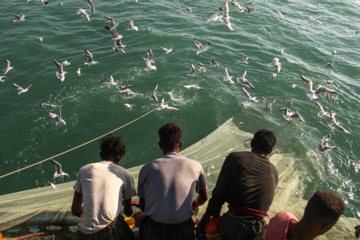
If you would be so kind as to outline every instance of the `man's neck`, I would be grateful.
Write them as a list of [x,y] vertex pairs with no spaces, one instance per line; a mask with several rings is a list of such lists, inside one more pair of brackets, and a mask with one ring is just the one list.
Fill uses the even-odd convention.
[[316,236],[317,235],[313,236],[312,232],[313,233],[312,229],[306,226],[303,221],[299,220],[301,221],[297,222],[293,220],[292,219],[289,223],[289,226],[287,234],[287,239],[292,240],[311,240],[316,237]]

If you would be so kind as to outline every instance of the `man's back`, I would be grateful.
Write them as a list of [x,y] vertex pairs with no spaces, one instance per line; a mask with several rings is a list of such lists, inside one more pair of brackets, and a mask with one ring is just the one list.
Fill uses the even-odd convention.
[[135,189],[133,179],[128,171],[121,167],[111,162],[105,161],[100,161],[102,162],[92,163],[81,168],[78,174],[78,178],[74,187],[76,191],[83,195],[83,212],[79,226],[81,232],[88,234],[98,231],[104,228],[108,225],[118,216],[122,209],[122,198],[128,199],[135,195]]
[[139,197],[145,197],[145,208],[146,214],[152,218],[155,222],[170,224],[177,224],[188,220],[193,214],[191,208],[191,204],[195,192],[199,190],[206,190],[206,186],[203,169],[199,162],[186,158],[174,152],[170,152],[159,158],[145,165],[141,170],[139,176]]

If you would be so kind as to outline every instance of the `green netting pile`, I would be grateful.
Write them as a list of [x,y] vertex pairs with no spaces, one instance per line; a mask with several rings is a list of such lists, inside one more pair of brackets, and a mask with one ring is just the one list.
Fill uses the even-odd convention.
[[[79,219],[71,215],[70,209],[74,192],[73,188],[74,182],[67,182],[69,183],[58,184],[56,189],[53,189],[49,186],[0,196],[0,231],[4,238],[13,238],[32,234],[37,232],[54,234],[49,237],[43,236],[43,238],[38,237],[37,239],[76,239],[77,224]],[[247,133],[239,129],[234,122],[230,119],[208,136],[196,143],[181,152],[181,154],[188,157],[199,161],[203,166],[205,172],[210,197],[222,165],[225,158],[230,152],[235,151],[250,150],[250,143],[253,133]],[[298,192],[301,192],[304,187],[301,180],[306,173],[300,165],[301,163],[293,154],[281,152],[279,148],[270,157],[271,162],[276,166],[280,174],[279,183],[276,190],[276,195],[270,210],[270,216],[281,211],[285,211],[292,212],[300,219],[307,201],[298,197]],[[355,219],[342,217],[334,227],[326,234],[316,239],[353,239],[354,230],[353,229],[359,222]],[[129,169],[137,184],[138,174],[141,166]],[[195,220],[200,218],[205,211],[206,205],[201,207],[198,215]],[[223,213],[227,210],[224,204]],[[213,235],[213,239],[219,238]]]

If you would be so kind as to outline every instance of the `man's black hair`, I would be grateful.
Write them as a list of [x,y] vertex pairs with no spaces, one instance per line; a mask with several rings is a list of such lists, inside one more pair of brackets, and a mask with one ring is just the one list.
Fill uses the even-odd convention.
[[123,157],[125,153],[125,146],[120,136],[115,136],[115,135],[111,133],[100,140],[100,148],[101,150],[100,155],[101,159],[106,160],[116,160],[118,156],[119,156]]
[[164,125],[158,130],[158,132],[160,139],[160,143],[163,149],[164,150],[168,151],[172,151],[180,147],[182,135],[183,134],[182,130],[180,126],[174,123],[168,123]]
[[335,224],[339,218],[341,214],[343,214],[345,210],[345,206],[342,200],[331,192],[323,191],[319,191],[314,193],[310,200],[308,202],[304,212],[304,217],[315,222],[333,224]]
[[267,154],[272,151],[276,143],[276,139],[275,135],[272,131],[264,129],[260,130],[258,130],[251,141],[251,145],[254,151],[260,153]]

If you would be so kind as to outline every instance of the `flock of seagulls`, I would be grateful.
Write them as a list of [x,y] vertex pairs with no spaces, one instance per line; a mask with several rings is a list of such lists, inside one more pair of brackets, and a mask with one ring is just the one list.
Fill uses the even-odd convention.
[[[245,100],[241,107],[246,108],[259,102],[256,97],[252,97],[245,87],[252,91],[257,89],[254,86],[246,77],[247,71],[243,70],[242,74],[233,80],[234,77],[229,74],[228,68],[224,66],[224,74],[223,81],[232,84],[243,84],[242,90]],[[336,100],[332,95],[338,92],[323,85],[318,85],[316,89],[313,89],[313,81],[303,75],[299,76],[307,87],[306,96],[311,100],[317,100],[323,92],[329,101]],[[230,15],[230,11],[228,1],[225,1],[224,6],[219,8],[204,22],[210,25],[216,22],[226,25],[230,32],[235,30],[232,24],[234,18]],[[122,43],[123,36],[119,34],[116,28],[120,25],[113,17],[105,16],[105,23],[110,25],[104,27],[111,33],[111,39],[114,43],[113,50],[125,54],[126,45]],[[329,129],[339,131],[350,134],[336,119],[336,112],[326,112],[320,103],[316,101],[319,111],[317,115],[320,118],[328,118],[330,122],[328,125]],[[123,85],[121,80],[120,84],[114,80],[113,76],[109,76],[109,80],[106,84],[107,88],[119,88],[118,93],[126,94],[130,97],[138,95],[131,90],[136,86],[134,84],[128,85]],[[157,95],[158,83],[148,97],[158,104],[157,109],[159,111],[168,110],[179,111],[179,109],[168,105],[162,97],[159,102]],[[153,71],[157,70],[152,49],[149,49],[145,57],[141,57],[145,64],[143,70],[149,74]],[[52,59],[57,68],[54,76],[62,82],[64,82],[67,71],[64,71],[64,67],[72,64],[67,61],[59,62],[55,59]],[[280,109],[284,121],[298,120],[305,123],[305,121],[300,114],[294,112],[285,106]],[[231,4],[237,9],[237,13],[242,14],[246,11],[246,15],[253,14],[252,2],[248,2],[242,7],[239,2],[232,0]],[[327,135],[322,140],[316,152],[323,153],[336,149],[336,146],[327,146],[331,135]],[[196,55],[201,55],[210,50],[211,42],[207,42],[204,46],[196,37],[193,38],[196,48],[197,46]],[[282,66],[278,57],[274,57],[271,63],[266,64],[270,68],[275,68],[275,72],[271,73],[273,78],[277,77],[280,73]],[[62,118],[60,108],[58,114],[49,112],[49,116],[55,121],[55,125],[59,127],[62,125],[66,126],[66,122]],[[94,60],[93,54],[87,49],[85,49],[86,65],[90,68],[91,65],[99,64],[99,62]],[[56,171],[53,178],[67,176],[69,174],[62,172],[60,164],[52,159]],[[6,63],[3,72],[3,76],[0,76],[0,82],[4,82],[5,75],[13,68],[10,64],[10,60],[5,60]],[[134,23],[133,19],[127,21],[127,27],[126,32],[131,31],[138,31],[139,29]],[[269,102],[265,97],[261,96],[266,108],[271,110],[275,104],[276,98]],[[90,14],[87,13],[87,9],[80,8],[76,13],[80,15],[90,22]],[[28,91],[32,85],[30,83],[25,89],[14,83],[13,84],[19,93],[16,94],[20,95]],[[188,89],[205,90],[197,84],[189,84],[183,86]],[[203,63],[198,62],[198,73],[204,73],[208,70]],[[20,15],[13,15],[16,19],[12,22],[17,23],[25,20],[25,14]],[[195,65],[191,63],[191,69],[188,77],[197,77]],[[248,65],[249,56],[245,56],[235,63],[240,64]],[[167,48],[160,46],[159,48],[163,50],[165,55],[172,53],[174,46]],[[92,14],[95,14],[95,5],[91,0],[87,0],[88,5]],[[211,57],[210,68],[220,67],[214,57]],[[194,15],[198,7],[187,7],[185,11]],[[309,21],[322,25],[324,24],[311,16],[307,16]],[[275,9],[279,16],[283,20],[287,16],[277,9]],[[124,106],[131,110],[133,107],[125,102]],[[294,88],[298,87],[295,81],[290,87]],[[81,68],[78,68],[77,75],[81,76]],[[38,0],[47,5],[48,0]],[[291,105],[294,100],[285,100]],[[326,64],[331,67],[335,61]],[[337,48],[332,53],[332,55],[337,54]],[[30,3],[37,0],[26,0]],[[150,31],[150,28],[145,26],[146,30]],[[44,41],[40,36],[39,41]],[[284,53],[282,48],[281,53]]]

